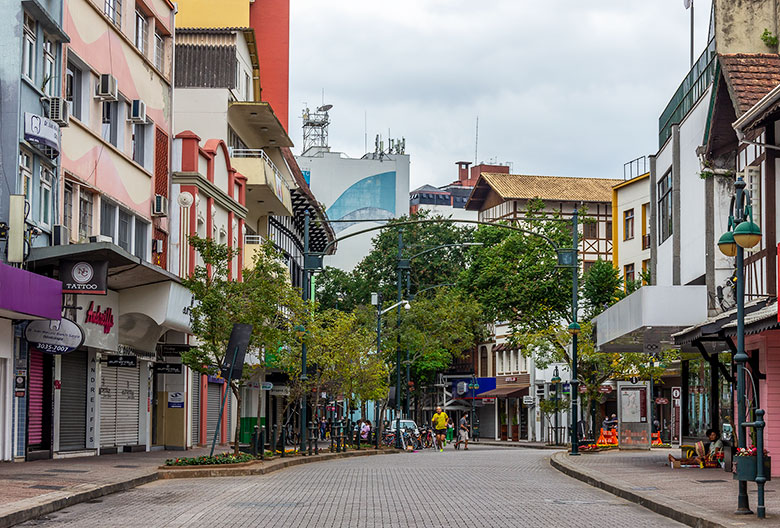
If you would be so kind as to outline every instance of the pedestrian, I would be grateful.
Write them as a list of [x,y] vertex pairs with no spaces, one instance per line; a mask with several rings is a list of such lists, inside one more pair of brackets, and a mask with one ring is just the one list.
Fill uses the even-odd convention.
[[320,436],[321,440],[325,440],[326,439],[326,435],[328,423],[324,415],[321,419],[320,424]]
[[454,422],[452,418],[453,417],[448,417],[447,429],[446,438],[446,442],[452,442],[454,438],[455,429]]
[[432,422],[440,452],[442,452],[444,447],[447,428],[447,424],[449,419],[448,415],[444,412],[440,406],[436,406],[436,412],[432,418]]
[[368,420],[364,420],[362,425],[361,428],[361,439],[365,441],[368,441],[370,436],[371,428],[371,422]]
[[455,444],[455,448],[459,449],[461,443],[464,443],[464,450],[468,450],[468,442],[469,438],[470,426],[468,420],[468,413],[464,413],[460,420],[459,424],[458,439]]

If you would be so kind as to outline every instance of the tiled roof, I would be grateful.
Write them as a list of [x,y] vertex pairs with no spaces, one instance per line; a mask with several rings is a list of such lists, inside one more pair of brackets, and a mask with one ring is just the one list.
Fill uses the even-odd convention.
[[539,198],[543,200],[611,202],[612,198],[612,187],[624,180],[579,177],[540,176],[492,173],[484,173],[480,176],[504,199],[524,199]]
[[780,85],[780,54],[721,54],[720,59],[723,72],[736,107],[738,116],[747,111],[776,86]]

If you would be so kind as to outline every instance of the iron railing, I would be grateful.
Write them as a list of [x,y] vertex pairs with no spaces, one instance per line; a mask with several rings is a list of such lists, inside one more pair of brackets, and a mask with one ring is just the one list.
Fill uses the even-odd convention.
[[666,142],[671,135],[671,128],[673,124],[679,124],[702,96],[714,79],[717,65],[715,42],[713,38],[708,44],[706,49],[694,64],[664,110],[659,119],[659,148]]

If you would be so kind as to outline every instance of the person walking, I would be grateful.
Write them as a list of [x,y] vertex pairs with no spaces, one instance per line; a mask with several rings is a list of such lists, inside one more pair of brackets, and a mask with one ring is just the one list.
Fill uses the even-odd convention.
[[468,413],[464,413],[459,422],[458,440],[455,444],[455,448],[459,449],[462,442],[464,445],[464,450],[468,450],[468,444],[470,428],[468,420]]
[[447,428],[447,424],[449,420],[448,415],[444,412],[440,406],[436,406],[436,412],[432,418],[432,422],[440,452],[442,452],[444,447]]
[[320,425],[320,434],[321,440],[326,440],[326,435],[328,424],[328,422],[324,416],[321,418]]

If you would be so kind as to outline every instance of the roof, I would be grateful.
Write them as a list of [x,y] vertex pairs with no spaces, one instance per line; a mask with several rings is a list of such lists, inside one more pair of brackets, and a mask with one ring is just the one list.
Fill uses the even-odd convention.
[[[778,304],[776,300],[761,309],[746,315],[744,320],[745,328],[745,333],[749,335],[759,333],[769,329],[777,328],[780,324],[778,321]],[[724,334],[727,336],[734,336],[737,332],[737,320],[733,320],[723,325]]]
[[776,54],[719,54],[723,74],[724,74],[738,116],[744,114],[774,88],[780,84],[780,55]]
[[651,173],[647,172],[630,179],[621,181],[617,184],[613,186],[613,189],[616,190],[644,180],[649,178],[650,174]]
[[539,198],[543,200],[581,202],[612,202],[612,186],[623,183],[622,179],[525,175],[498,173],[482,173],[476,183],[465,209],[480,210],[487,195],[487,187],[493,190],[504,200],[513,199],[528,199]]
[[176,27],[175,30],[178,33],[189,33],[212,34],[243,32],[251,28],[239,27]]
[[410,194],[418,193],[422,192],[431,193],[448,194],[448,191],[440,189],[431,185],[426,184],[410,192]]
[[[720,335],[721,331],[736,320],[737,312],[737,308],[735,307],[725,311],[714,315],[707,318],[703,321],[672,334],[675,345],[685,345],[693,342],[699,339]],[[763,299],[753,300],[745,303],[745,313],[746,323],[751,314],[762,312],[767,306],[767,299]],[[777,318],[777,305],[775,302],[774,307],[774,313],[775,321]]]

